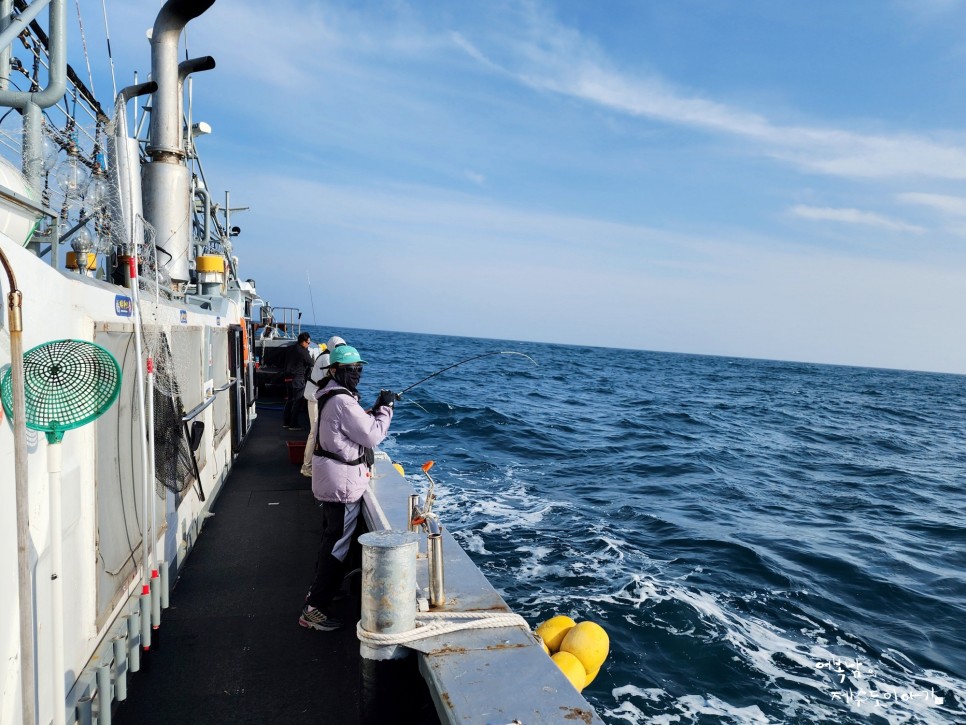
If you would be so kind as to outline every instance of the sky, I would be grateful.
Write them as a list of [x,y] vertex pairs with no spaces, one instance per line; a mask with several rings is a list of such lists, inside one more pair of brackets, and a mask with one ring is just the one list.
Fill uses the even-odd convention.
[[[305,320],[335,332],[342,326],[690,353],[966,373],[966,32],[966,3],[959,0],[676,0],[308,1],[220,0],[187,28],[189,54],[214,56],[218,67],[193,79],[193,120],[210,123],[213,133],[197,140],[211,193],[250,210],[234,214],[241,276],[255,278],[260,296],[277,306],[300,306]],[[145,33],[159,4],[106,1],[117,85],[147,77],[150,65]],[[84,32],[100,97],[108,94],[101,5],[87,2]]]

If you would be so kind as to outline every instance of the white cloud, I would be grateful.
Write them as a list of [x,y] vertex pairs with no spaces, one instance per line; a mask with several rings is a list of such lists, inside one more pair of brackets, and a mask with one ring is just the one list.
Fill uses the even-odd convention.
[[921,21],[927,20],[932,21],[939,19],[945,20],[950,13],[962,8],[962,0],[894,0],[897,6],[916,20]]
[[[340,11],[330,6],[306,7],[284,0],[273,6],[272,13],[281,26],[290,27],[284,53],[273,53],[270,63],[252,61],[250,48],[257,47],[264,32],[264,9],[244,2],[211,10],[224,13],[224,21],[203,23],[190,30],[195,45],[206,48],[217,43],[218,53],[233,66],[246,68],[246,84],[259,89],[260,96],[273,108],[289,93],[313,94],[325,88],[332,76],[350,77],[366,73],[368,58],[422,59],[427,62],[451,62],[455,50],[489,70],[535,89],[569,96],[625,115],[693,129],[747,142],[746,153],[767,156],[810,172],[839,177],[876,179],[907,177],[966,180],[966,135],[957,133],[865,133],[860,130],[780,122],[763,112],[750,110],[708,97],[702,91],[682,88],[650,69],[621,70],[592,40],[560,22],[537,2],[524,3],[493,32],[477,29],[436,31],[422,24],[415,15],[401,11],[391,15]],[[216,42],[227,35],[234,40],[228,47]]]
[[454,39],[459,48],[489,68],[497,68],[532,88],[563,94],[625,114],[752,141],[751,152],[771,156],[810,171],[834,176],[876,178],[913,176],[948,179],[966,179],[966,140],[960,135],[869,134],[830,127],[781,124],[766,116],[705,97],[699,92],[683,90],[651,72],[623,73],[615,69],[609,59],[590,41],[545,13],[532,16],[530,25],[520,27],[516,36],[502,36],[489,54],[463,36]]
[[940,212],[948,216],[961,217],[966,216],[966,197],[962,197],[928,193],[909,192],[898,194],[897,199],[906,203],[925,206]]
[[881,215],[852,208],[837,208],[796,205],[789,210],[790,214],[802,218],[819,221],[831,221],[843,223],[870,226],[897,232],[924,233],[926,228],[885,217]]

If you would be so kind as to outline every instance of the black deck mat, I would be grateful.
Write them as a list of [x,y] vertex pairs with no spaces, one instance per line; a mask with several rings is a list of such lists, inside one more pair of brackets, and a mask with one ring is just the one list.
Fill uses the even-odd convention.
[[[347,623],[342,631],[325,633],[301,628],[297,619],[312,579],[321,526],[309,479],[300,475],[299,466],[290,462],[285,442],[306,434],[283,430],[278,410],[260,410],[250,436],[181,571],[150,652],[142,654],[142,670],[129,676],[127,700],[116,705],[114,721],[123,725],[149,725],[155,723],[333,723],[349,725],[381,719],[360,703],[362,683],[358,642],[355,633],[359,602],[355,595],[336,602],[334,614]],[[421,713],[398,721],[433,722],[436,713],[427,709],[425,693],[410,691],[405,711]]]

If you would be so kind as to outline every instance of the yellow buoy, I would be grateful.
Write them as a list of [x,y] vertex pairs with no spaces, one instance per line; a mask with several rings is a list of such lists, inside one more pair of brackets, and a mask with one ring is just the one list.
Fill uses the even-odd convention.
[[598,669],[588,672],[585,680],[584,687],[588,687],[594,680],[599,673],[600,667]]
[[606,658],[609,650],[609,638],[604,629],[594,622],[583,621],[568,630],[560,644],[559,650],[571,653],[578,658],[588,673],[598,670]]
[[538,625],[535,631],[541,637],[551,653],[557,652],[566,633],[577,624],[574,620],[564,615],[558,615]]
[[398,471],[401,476],[405,477],[405,473],[403,467],[398,463],[392,463],[393,467]]
[[546,643],[540,635],[534,635],[537,641],[546,654],[550,655],[549,649]]
[[567,652],[558,652],[552,656],[552,660],[565,675],[578,692],[582,691],[587,676],[586,672],[579,659]]

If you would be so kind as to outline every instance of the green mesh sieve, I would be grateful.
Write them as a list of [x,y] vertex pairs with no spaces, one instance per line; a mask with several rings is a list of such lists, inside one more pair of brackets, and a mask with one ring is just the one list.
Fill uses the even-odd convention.
[[[26,400],[25,423],[27,428],[45,432],[49,442],[61,441],[64,431],[82,426],[96,419],[114,403],[120,392],[121,372],[117,361],[107,350],[91,342],[68,339],[48,342],[31,349],[24,354],[24,381]],[[9,368],[0,380],[0,396],[6,415],[12,416],[13,387]]]

